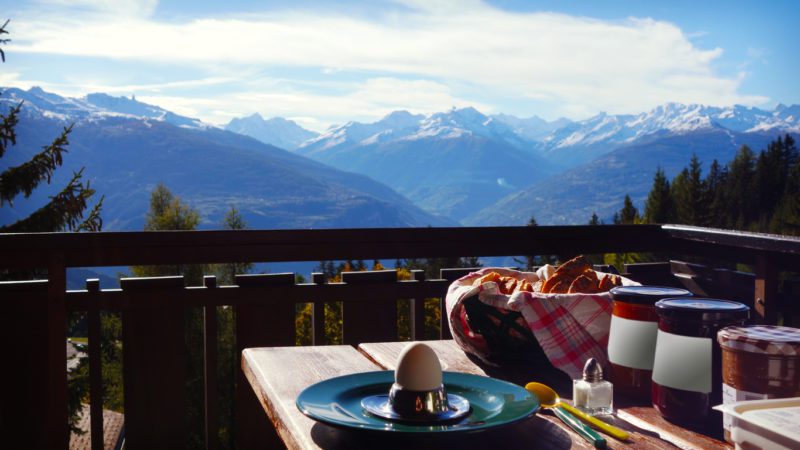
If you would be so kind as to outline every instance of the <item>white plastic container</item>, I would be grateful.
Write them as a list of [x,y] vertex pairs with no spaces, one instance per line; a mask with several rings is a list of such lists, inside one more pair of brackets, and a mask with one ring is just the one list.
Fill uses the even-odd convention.
[[731,419],[731,438],[737,450],[745,449],[788,450],[800,449],[800,397],[780,399],[744,401],[720,405],[713,408],[728,414]]

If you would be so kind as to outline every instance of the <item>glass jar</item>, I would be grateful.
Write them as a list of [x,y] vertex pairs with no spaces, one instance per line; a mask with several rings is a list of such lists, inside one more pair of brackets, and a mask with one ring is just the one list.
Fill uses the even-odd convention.
[[[759,325],[744,327],[728,327],[721,330],[717,336],[722,352],[722,402],[726,404],[740,401],[795,397],[800,397],[800,329],[787,327]],[[731,418],[725,414],[723,421],[726,441],[732,442],[730,434]]]
[[610,292],[613,298],[613,308],[610,326],[608,346],[608,355],[610,366],[610,379],[614,384],[616,392],[638,400],[651,401],[651,380],[658,327],[658,317],[654,304],[661,299],[673,297],[691,297],[691,293],[685,289],[653,286],[623,286],[613,288]]
[[721,352],[716,340],[717,332],[726,326],[743,325],[749,316],[749,308],[741,303],[724,300],[701,298],[671,298],[658,301],[655,305],[659,320],[651,389],[653,406],[667,419],[680,422],[694,422],[708,419],[711,406],[721,403]]

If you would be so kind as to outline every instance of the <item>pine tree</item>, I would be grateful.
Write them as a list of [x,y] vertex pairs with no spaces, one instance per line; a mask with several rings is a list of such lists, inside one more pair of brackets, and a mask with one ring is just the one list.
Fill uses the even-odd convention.
[[774,230],[775,225],[772,219],[782,202],[782,198],[786,193],[787,184],[793,167],[797,161],[797,151],[794,140],[788,133],[784,138],[779,137],[768,145],[767,149],[759,154],[756,164],[753,184],[757,190],[757,202],[759,209],[757,221],[752,227],[759,231],[765,231]]
[[757,193],[754,188],[755,162],[755,155],[748,146],[742,145],[733,161],[730,163],[728,180],[725,187],[730,197],[729,205],[731,209],[730,225],[737,229],[745,229],[755,220],[758,207]]
[[793,138],[787,134],[783,141],[782,158],[786,173],[786,179],[782,193],[770,222],[769,231],[775,233],[781,233],[795,235],[800,235],[800,161],[798,158],[798,151]]
[[588,225],[602,225],[602,223],[596,213],[597,212],[593,212],[591,217],[588,223]]
[[715,158],[709,168],[709,172],[704,182],[704,187],[708,202],[707,214],[705,220],[705,225],[713,227],[727,227],[727,217],[729,213],[727,192],[724,187],[727,181],[727,166],[721,166]]
[[658,223],[662,224],[671,222],[674,215],[672,199],[670,192],[670,184],[663,170],[659,167],[656,172],[651,190],[645,203],[644,219],[646,223]]
[[633,204],[630,196],[626,194],[623,207],[619,212],[618,216],[618,224],[633,224],[639,222],[640,217],[637,208]]
[[[537,264],[537,258],[532,255],[526,255],[524,261],[515,258],[515,262],[524,264],[526,270],[532,270]],[[539,226],[534,216],[531,216],[526,226],[532,227]]]
[[[150,208],[145,217],[144,231],[184,230],[195,230],[200,221],[200,215],[195,209],[181,201],[179,197],[174,196],[171,192],[163,183],[159,183],[151,193]],[[203,265],[168,265],[166,266],[131,266],[132,273],[138,277],[147,277],[177,275],[183,275],[187,285],[201,286],[204,269]]]
[[[235,283],[235,275],[249,273],[253,267],[253,263],[230,263],[217,266],[215,271],[219,278],[218,283],[221,285],[231,285]],[[221,225],[224,230],[242,230],[247,228],[246,222],[236,207],[231,206],[224,217]]]
[[[84,213],[88,206],[88,201],[95,193],[88,182],[82,182],[83,168],[72,174],[71,179],[63,189],[51,198],[49,202],[28,216],[8,225],[0,227],[0,232],[49,232],[69,230],[74,231],[99,231],[102,227],[102,220],[100,214],[103,199],[93,206],[85,218]],[[72,129],[72,125],[64,128],[60,135],[29,160],[17,166],[8,168],[0,174],[0,208],[6,205],[13,208],[13,201],[20,195],[27,199],[43,180],[50,184],[55,170],[63,164],[63,153],[67,153],[68,137]],[[11,108],[6,114],[0,114],[0,159],[4,156],[9,149],[17,144],[16,128],[22,103]],[[7,34],[7,20],[0,30],[0,35]],[[0,48],[0,56],[5,63],[5,54]],[[6,44],[10,39],[0,39],[0,44]]]
[[671,193],[675,208],[675,219],[680,223],[695,225],[702,224],[705,213],[705,208],[706,196],[702,181],[701,164],[695,153],[693,154],[688,168],[686,168],[673,180]]

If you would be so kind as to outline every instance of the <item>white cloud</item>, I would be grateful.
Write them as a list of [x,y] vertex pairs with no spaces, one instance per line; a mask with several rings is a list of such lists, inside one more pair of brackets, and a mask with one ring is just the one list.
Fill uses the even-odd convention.
[[83,10],[90,12],[119,16],[146,17],[152,15],[158,4],[158,0],[38,0],[35,2],[46,7],[56,7]]
[[[766,97],[740,95],[741,79],[718,76],[711,67],[724,50],[698,48],[680,28],[668,22],[633,18],[621,21],[608,21],[550,13],[511,13],[477,2],[398,0],[402,7],[379,17],[360,17],[301,10],[219,19],[199,19],[181,23],[168,23],[146,18],[154,9],[155,1],[129,2],[143,14],[100,20],[41,20],[21,26],[18,34],[26,38],[14,47],[17,52],[87,56],[193,67],[209,79],[221,68],[233,72],[308,69],[333,77],[352,73],[369,80],[340,95],[321,94],[313,90],[285,91],[271,85],[250,95],[237,96],[238,106],[217,105],[217,111],[248,110],[254,97],[284,114],[313,117],[368,116],[399,108],[426,110],[445,103],[470,103],[496,95],[531,99],[557,105],[551,115],[585,116],[603,110],[612,113],[639,112],[669,101],[723,105],[738,103],[753,105],[768,102]],[[112,1],[80,0],[101,9]],[[174,97],[166,85],[159,89],[162,98]],[[453,86],[459,86],[458,95],[452,93]]]

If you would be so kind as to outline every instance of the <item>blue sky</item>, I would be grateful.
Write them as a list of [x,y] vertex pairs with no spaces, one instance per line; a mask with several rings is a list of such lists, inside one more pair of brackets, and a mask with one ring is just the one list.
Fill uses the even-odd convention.
[[471,105],[486,113],[503,112],[520,116],[585,118],[600,112],[637,113],[670,101],[721,106],[740,104],[770,108],[779,103],[800,103],[800,91],[795,74],[800,73],[800,59],[796,55],[800,2],[674,1],[559,1],[400,0],[377,2],[254,1],[62,0],[0,0],[0,8],[9,19],[12,42],[6,46],[7,62],[0,67],[0,85],[26,88],[36,85],[63,95],[81,96],[94,91],[129,96],[216,124],[257,112],[265,117],[284,116],[316,131],[348,120],[373,121],[396,109],[428,113]]

